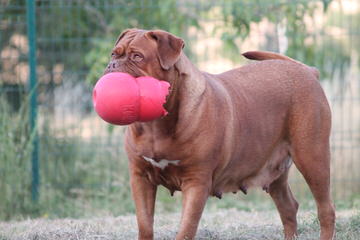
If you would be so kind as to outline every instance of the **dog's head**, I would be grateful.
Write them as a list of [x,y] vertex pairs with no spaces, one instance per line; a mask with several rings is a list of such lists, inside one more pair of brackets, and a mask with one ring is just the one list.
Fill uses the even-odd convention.
[[167,32],[159,30],[148,31],[137,29],[128,29],[121,33],[116,42],[111,54],[111,59],[104,73],[105,74],[111,72],[125,72],[136,77],[145,75],[154,77],[163,80],[167,80],[169,73],[174,68],[174,64],[179,60],[184,44],[183,40]]

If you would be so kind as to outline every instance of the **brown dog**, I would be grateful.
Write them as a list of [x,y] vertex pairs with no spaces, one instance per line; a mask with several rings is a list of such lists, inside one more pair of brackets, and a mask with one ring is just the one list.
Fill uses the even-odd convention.
[[184,43],[181,39],[161,30],[151,31],[132,29],[123,32],[119,37],[112,52],[112,57],[105,73],[117,71],[124,72],[137,76],[148,75],[171,83],[171,91],[165,107],[169,113],[166,117],[146,123],[133,123],[126,130],[126,149],[129,159],[132,193],[135,204],[140,239],[153,239],[153,221],[156,191],[159,184],[169,189],[171,193],[177,190],[183,192],[183,208],[180,229],[175,239],[193,239],[208,196],[221,197],[222,193],[242,191],[246,194],[248,187],[260,187],[269,192],[277,207],[284,227],[285,239],[292,239],[297,233],[297,223],[296,216],[298,205],[292,194],[288,184],[288,170],[293,161],[306,180],[316,200],[321,229],[321,240],[333,239],[334,233],[335,212],[330,195],[329,136],[331,124],[331,115],[328,103],[318,80],[318,74],[316,70],[282,55],[266,52],[247,52],[243,56],[256,60],[265,60],[216,75],[199,71],[188,59],[183,52]]

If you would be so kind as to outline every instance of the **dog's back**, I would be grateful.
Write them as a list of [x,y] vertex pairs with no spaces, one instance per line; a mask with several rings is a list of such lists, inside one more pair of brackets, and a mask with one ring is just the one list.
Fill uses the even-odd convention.
[[316,68],[308,66],[289,57],[279,54],[273,52],[261,51],[249,51],[242,54],[245,57],[252,60],[260,60],[258,61],[265,60],[273,60],[275,59],[288,61],[296,63],[301,65],[306,66],[311,70],[318,80],[319,78],[319,72]]

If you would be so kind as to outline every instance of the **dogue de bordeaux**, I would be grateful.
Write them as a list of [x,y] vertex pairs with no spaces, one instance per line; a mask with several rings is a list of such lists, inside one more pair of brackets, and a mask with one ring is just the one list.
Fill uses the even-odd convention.
[[120,34],[112,51],[110,62],[106,68],[104,74],[111,72],[126,72],[136,77],[146,75],[167,81],[171,84],[170,93],[164,106],[170,114],[162,118],[146,123],[135,122],[127,127],[125,145],[129,160],[130,182],[135,206],[140,239],[153,239],[153,219],[157,186],[162,185],[169,189],[172,195],[174,191],[181,191],[183,198],[181,224],[175,239],[194,239],[205,204],[209,196],[221,197],[223,193],[242,191],[245,195],[250,187],[261,187],[271,196],[279,212],[284,228],[284,239],[293,239],[297,234],[297,222],[296,217],[298,205],[288,185],[288,174],[292,161],[303,175],[316,201],[321,230],[320,240],[334,239],[335,210],[330,195],[330,164],[329,137],[331,125],[331,112],[325,95],[319,83],[317,70],[285,56],[270,52],[254,51],[242,54],[247,58],[259,61],[219,74],[212,74],[198,70],[184,54],[184,41],[168,32],[157,30],[150,31],[137,29],[128,29]]

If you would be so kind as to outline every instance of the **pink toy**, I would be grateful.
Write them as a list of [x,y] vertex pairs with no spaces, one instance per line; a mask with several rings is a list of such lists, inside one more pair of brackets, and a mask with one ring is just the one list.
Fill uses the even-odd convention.
[[168,96],[170,84],[165,81],[161,81],[151,77],[145,76],[136,78],[126,73],[116,72],[109,73],[101,77],[96,84],[93,91],[93,104],[96,111],[101,118],[107,122],[118,125],[124,125],[132,123],[136,121],[150,121],[166,115],[167,113],[163,106],[166,101],[167,94]]

